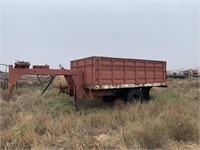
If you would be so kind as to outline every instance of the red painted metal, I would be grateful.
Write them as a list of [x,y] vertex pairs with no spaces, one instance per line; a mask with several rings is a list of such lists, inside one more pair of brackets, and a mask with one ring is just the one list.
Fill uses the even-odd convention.
[[119,90],[123,88],[130,88],[148,86],[148,87],[157,86],[165,86],[166,78],[166,62],[162,61],[147,60],[131,59],[115,58],[103,57],[89,57],[87,58],[71,61],[71,69],[69,70],[61,68],[62,69],[49,69],[49,66],[33,66],[33,68],[13,68],[12,64],[9,67],[8,88],[8,92],[10,96],[12,93],[12,87],[22,76],[26,74],[31,75],[64,75],[69,85],[69,90],[68,92],[70,96],[74,96],[77,100],[86,97],[95,97],[112,95],[116,90],[120,91]]
[[33,65],[33,69],[49,69],[49,65]]
[[88,58],[71,61],[71,70],[82,70],[84,74],[83,83],[84,85],[88,87],[92,87],[95,85],[111,85],[132,84],[158,83],[165,82],[166,80],[166,62],[164,61],[147,60],[131,59],[116,58],[102,57],[88,57]]
[[84,94],[83,91],[84,93],[82,82],[83,84],[83,72],[79,70],[75,70],[59,69],[53,69],[37,68],[33,69],[25,68],[13,68],[13,67],[11,64],[9,67],[8,88],[8,94],[11,95],[12,95],[12,87],[16,82],[18,80],[24,75],[26,74],[29,75],[64,75],[69,84],[70,88],[69,87],[70,92],[70,96],[74,96],[74,93],[76,93],[77,98],[82,98]]

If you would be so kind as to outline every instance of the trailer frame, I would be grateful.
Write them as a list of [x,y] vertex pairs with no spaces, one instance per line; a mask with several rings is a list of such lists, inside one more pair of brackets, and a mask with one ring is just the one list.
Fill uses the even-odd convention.
[[[113,58],[105,57],[88,57],[88,58],[72,61],[71,62],[71,69],[64,69],[63,67],[60,69],[50,69],[49,67],[39,66],[31,68],[16,68],[9,64],[8,87],[8,95],[12,95],[12,89],[14,84],[24,75],[50,75],[52,76],[63,75],[67,81],[69,85],[68,92],[69,96],[73,96],[75,100],[84,98],[88,98],[105,97],[112,96],[116,98],[116,99],[122,97],[126,100],[130,99],[130,93],[139,93],[138,96],[142,94],[142,99],[150,99],[149,92],[152,87],[167,87],[166,82],[166,62],[162,61],[145,60],[131,59]],[[135,82],[130,82],[133,80]],[[49,82],[48,86],[51,84]],[[46,86],[45,90],[48,88]]]

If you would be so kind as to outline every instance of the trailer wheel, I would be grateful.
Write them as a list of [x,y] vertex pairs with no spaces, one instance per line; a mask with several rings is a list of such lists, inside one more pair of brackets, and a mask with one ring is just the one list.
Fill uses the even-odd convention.
[[142,92],[138,89],[134,89],[130,91],[129,90],[127,97],[127,103],[132,104],[139,102],[141,102],[142,104],[143,96]]

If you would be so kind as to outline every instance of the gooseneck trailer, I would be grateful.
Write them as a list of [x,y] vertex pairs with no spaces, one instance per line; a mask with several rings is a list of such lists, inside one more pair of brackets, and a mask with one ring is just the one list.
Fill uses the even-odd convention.
[[73,96],[75,99],[90,98],[104,97],[105,98],[112,97],[115,99],[122,98],[131,103],[136,100],[149,99],[149,92],[152,87],[166,87],[166,62],[164,61],[149,60],[135,59],[113,58],[109,57],[89,57],[85,58],[71,61],[70,65],[70,69],[63,69],[65,68],[57,69],[51,69],[45,66],[33,66],[32,68],[26,67],[14,67],[11,65],[9,66],[8,89],[8,94],[12,96],[12,88],[16,81],[20,79],[24,74],[31,75],[50,75],[54,76],[59,75],[63,75],[67,81],[69,85],[68,92],[69,96]]

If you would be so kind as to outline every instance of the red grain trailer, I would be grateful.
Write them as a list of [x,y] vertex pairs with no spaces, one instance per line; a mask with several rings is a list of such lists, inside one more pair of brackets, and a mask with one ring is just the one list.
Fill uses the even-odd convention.
[[147,60],[137,59],[112,58],[109,57],[89,57],[87,58],[71,61],[71,70],[79,70],[83,71],[83,83],[84,91],[86,91],[86,97],[88,92],[92,97],[103,96],[105,99],[111,96],[116,99],[121,97],[129,102],[135,101],[136,100],[149,99],[149,92],[152,87],[166,87],[166,62],[164,61]]
[[[135,59],[113,58],[109,57],[89,57],[87,58],[71,61],[71,69],[63,69],[65,68],[57,69],[51,69],[48,67],[19,68],[13,68],[12,64],[9,67],[8,90],[10,96],[12,93],[12,85],[16,83],[24,74],[35,75],[49,75],[53,76],[60,75],[64,75],[69,85],[69,89],[68,93],[70,96],[74,96],[75,100],[78,99],[90,97],[91,98],[99,97],[116,99],[118,98],[122,98],[131,103],[138,100],[149,99],[149,92],[152,87],[166,87],[166,62],[164,61],[147,60]],[[48,88],[53,79],[53,77],[51,81],[47,86],[43,92]]]

